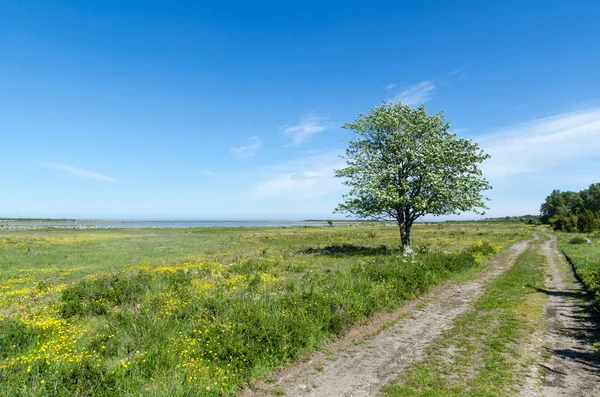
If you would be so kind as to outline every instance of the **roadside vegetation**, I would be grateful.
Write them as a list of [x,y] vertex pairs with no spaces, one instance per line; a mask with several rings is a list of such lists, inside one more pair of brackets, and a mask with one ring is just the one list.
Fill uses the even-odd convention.
[[577,274],[581,279],[586,288],[593,294],[596,306],[600,309],[600,233],[588,234],[558,233],[558,246],[568,257],[575,267]]
[[550,224],[557,233],[558,241],[558,248],[566,254],[575,267],[577,274],[585,286],[594,296],[596,306],[600,308],[600,183],[596,183],[579,192],[554,190],[545,200],[540,209],[541,219],[544,223]]
[[471,223],[414,225],[414,256],[400,254],[396,227],[384,226],[258,229],[246,228],[213,229],[39,230],[0,231],[0,395],[54,396],[89,395],[229,395],[250,379],[264,376],[275,367],[317,347],[379,311],[390,310],[428,290],[432,286],[466,270],[484,266],[486,259],[511,243],[531,234],[531,226]]
[[538,240],[519,256],[513,266],[489,285],[484,294],[474,305],[474,309],[455,320],[452,327],[433,342],[426,352],[425,358],[407,369],[405,373],[394,384],[384,387],[385,396],[516,396],[519,382],[524,377],[519,374],[522,354],[533,333],[543,322],[543,309],[546,297],[543,292],[545,275],[544,266],[544,258],[537,250]]

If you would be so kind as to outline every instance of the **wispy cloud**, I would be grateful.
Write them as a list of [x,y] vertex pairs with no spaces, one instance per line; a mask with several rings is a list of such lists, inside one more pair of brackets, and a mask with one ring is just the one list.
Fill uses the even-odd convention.
[[396,86],[396,84],[391,84],[387,85],[383,88],[387,91],[389,91],[395,88]]
[[202,175],[207,176],[216,176],[216,172],[215,172],[211,170],[204,170],[203,172],[202,170]]
[[339,157],[343,152],[331,151],[298,159],[273,167],[270,172],[271,176],[254,187],[253,195],[258,198],[269,198],[273,197],[295,199],[309,199],[326,195],[344,190],[340,180],[334,176],[334,169],[341,168],[345,165],[345,161]]
[[550,169],[579,165],[581,173],[577,176],[581,178],[587,173],[591,173],[597,171],[586,169],[587,159],[596,158],[600,150],[600,108],[593,108],[584,110],[559,114],[554,116],[539,119],[494,133],[475,138],[481,147],[492,156],[483,166],[485,174],[494,177],[505,177],[518,174],[543,172]]
[[247,145],[236,147],[230,149],[230,153],[234,156],[239,157],[249,157],[253,156],[262,148],[262,144],[258,138],[254,136],[249,139],[250,143]]
[[326,117],[325,117],[312,114],[307,116],[299,123],[291,126],[287,125],[283,127],[285,135],[291,137],[292,141],[291,145],[294,146],[298,145],[310,139],[314,135],[320,132],[333,128],[334,124]]
[[404,104],[412,106],[424,104],[428,101],[433,97],[433,93],[435,89],[435,84],[431,81],[424,81],[417,84],[411,86],[402,91],[389,100],[389,102],[393,102],[395,103],[400,102]]
[[94,172],[82,169],[60,164],[45,162],[40,163],[46,167],[55,169],[77,176],[82,178],[100,180],[108,182],[115,182],[116,180],[115,178],[99,173]]
[[467,76],[466,70],[467,68],[468,67],[464,66],[453,70],[447,73],[449,77],[450,76],[455,76],[459,78],[461,78]]

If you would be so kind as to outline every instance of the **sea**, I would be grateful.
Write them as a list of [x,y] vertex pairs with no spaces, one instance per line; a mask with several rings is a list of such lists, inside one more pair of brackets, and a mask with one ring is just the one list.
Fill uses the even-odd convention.
[[288,227],[309,226],[318,227],[327,225],[327,221],[142,221],[120,220],[70,220],[4,219],[0,219],[0,228],[8,229],[19,228],[29,228],[33,229],[44,228],[144,228],[190,228],[213,227]]

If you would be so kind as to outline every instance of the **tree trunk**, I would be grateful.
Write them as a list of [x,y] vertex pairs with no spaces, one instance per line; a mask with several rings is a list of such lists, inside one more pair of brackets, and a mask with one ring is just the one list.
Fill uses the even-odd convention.
[[405,221],[404,222],[400,222],[398,223],[400,232],[400,236],[402,245],[402,251],[405,253],[410,253],[412,252],[411,245],[410,232],[411,234],[411,225]]

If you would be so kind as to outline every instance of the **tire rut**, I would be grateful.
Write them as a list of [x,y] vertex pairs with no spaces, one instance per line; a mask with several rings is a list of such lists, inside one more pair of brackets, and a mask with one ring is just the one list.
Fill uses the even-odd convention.
[[[548,296],[545,313],[549,326],[538,335],[535,349],[539,356],[536,364],[531,368],[529,376],[521,392],[521,396],[531,397],[580,396],[600,396],[600,356],[591,349],[592,336],[597,332],[598,317],[592,314],[589,302],[584,299],[584,291],[580,283],[576,281],[571,269],[556,248],[556,236],[552,235],[542,246],[541,251],[546,258],[548,266],[548,273],[545,292]],[[550,357],[546,360],[543,359],[544,354]]]
[[304,363],[297,363],[277,374],[277,379],[273,384],[245,389],[241,396],[264,396],[269,395],[335,397],[360,397],[376,395],[380,388],[394,379],[409,365],[421,359],[426,348],[437,336],[451,327],[454,319],[472,308],[472,303],[482,295],[485,286],[509,268],[518,256],[526,250],[529,241],[522,241],[513,245],[493,259],[489,267],[480,273],[475,280],[457,284],[447,283],[439,286],[422,297],[418,305],[412,305],[407,317],[401,317],[397,322],[359,346],[354,346],[334,360],[326,360],[323,356],[316,353]]

